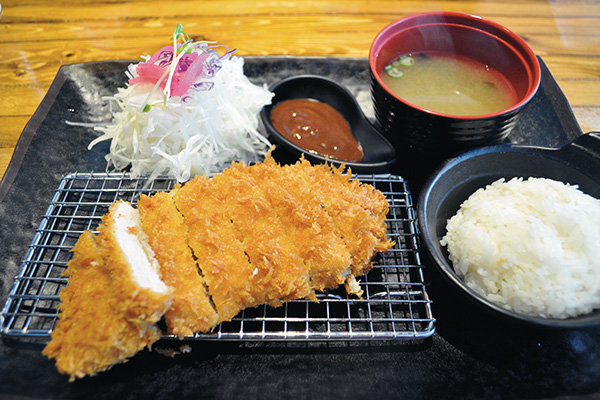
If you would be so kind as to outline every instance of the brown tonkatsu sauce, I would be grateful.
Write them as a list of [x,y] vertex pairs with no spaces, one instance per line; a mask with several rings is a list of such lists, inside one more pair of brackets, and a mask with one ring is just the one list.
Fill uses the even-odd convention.
[[348,123],[340,113],[329,105],[312,99],[293,99],[284,101],[276,105],[271,112],[270,118],[275,128],[283,135],[294,143],[311,152],[343,161],[360,161],[364,156],[360,145],[354,137]]

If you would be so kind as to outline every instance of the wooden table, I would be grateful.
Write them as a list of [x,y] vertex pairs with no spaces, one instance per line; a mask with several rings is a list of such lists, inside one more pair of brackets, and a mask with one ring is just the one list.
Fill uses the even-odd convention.
[[568,98],[584,132],[600,129],[600,3],[580,0],[427,1],[385,1],[331,0],[278,2],[217,0],[174,1],[24,0],[3,0],[0,24],[0,174],[4,173],[23,128],[40,103],[61,65],[105,60],[124,59],[139,60],[140,55],[152,53],[165,44],[177,23],[183,24],[186,32],[195,39],[215,40],[237,50],[238,55],[273,55],[367,57],[370,44],[377,32],[387,24],[405,15],[424,11],[443,10],[468,12],[497,21],[515,32],[528,42],[536,54],[542,57]]

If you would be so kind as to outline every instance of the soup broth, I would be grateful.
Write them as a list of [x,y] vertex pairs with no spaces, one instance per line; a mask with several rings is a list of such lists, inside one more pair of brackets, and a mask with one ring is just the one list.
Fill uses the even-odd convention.
[[403,54],[385,67],[381,76],[384,83],[392,92],[408,102],[431,111],[453,115],[478,115],[494,113],[508,108],[517,102],[517,96],[513,87],[502,74],[481,63],[468,58],[447,53],[430,52]]

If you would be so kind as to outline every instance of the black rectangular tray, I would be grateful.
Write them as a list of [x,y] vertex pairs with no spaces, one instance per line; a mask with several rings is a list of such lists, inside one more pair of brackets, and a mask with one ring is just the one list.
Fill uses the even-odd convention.
[[[424,271],[436,321],[436,332],[428,338],[414,342],[405,340],[312,342],[301,341],[249,342],[193,341],[185,353],[172,359],[153,352],[142,352],[127,363],[93,378],[69,384],[66,377],[59,375],[52,362],[43,357],[39,347],[26,346],[5,337],[0,345],[0,398],[83,398],[90,399],[135,398],[324,398],[455,398],[476,399],[552,398],[600,394],[600,330],[596,328],[562,331],[531,329],[490,319],[445,292],[425,266]],[[0,299],[5,299],[56,189],[64,176],[74,171],[105,172],[105,148],[100,145],[88,152],[87,145],[97,135],[92,129],[65,125],[66,120],[77,122],[106,122],[111,117],[102,95],[110,95],[125,82],[124,71],[130,60],[63,66],[43,101],[21,136],[13,159],[0,186],[0,217],[3,224],[0,234]],[[302,74],[317,74],[335,79],[351,89],[371,119],[368,64],[366,59],[283,57],[247,57],[245,72],[254,83],[269,85],[285,77]],[[542,84],[510,138],[512,142],[551,147],[560,147],[582,134],[568,101],[541,59]],[[403,177],[405,171],[392,171]],[[157,350],[169,344],[158,343]],[[411,187],[419,182],[408,181]]]

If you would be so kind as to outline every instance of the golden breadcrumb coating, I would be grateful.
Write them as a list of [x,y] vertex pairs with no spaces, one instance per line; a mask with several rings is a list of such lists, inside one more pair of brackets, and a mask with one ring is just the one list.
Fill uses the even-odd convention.
[[[155,288],[134,273],[133,267],[127,259],[126,243],[122,243],[122,232],[142,237],[139,241],[143,246],[144,234],[140,231],[138,212],[128,203],[119,201],[112,205],[102,219],[97,237],[88,230],[82,234],[73,249],[74,257],[68,264],[64,274],[70,276],[68,286],[59,293],[62,303],[57,325],[51,335],[51,339],[42,353],[56,360],[57,367],[60,372],[70,375],[71,379],[95,374],[125,360],[160,338],[162,332],[155,325],[170,306],[173,291],[160,281]],[[153,258],[152,251],[148,248],[144,254],[150,261],[148,265],[156,268],[159,264]],[[156,271],[143,270],[143,274],[150,275]]]
[[350,253],[344,242],[336,233],[332,219],[322,206],[319,200],[311,193],[310,188],[295,175],[289,174],[269,156],[264,162],[245,169],[246,173],[246,179],[253,178],[256,185],[261,187],[268,208],[276,217],[275,223],[279,225],[283,230],[282,234],[289,238],[296,247],[297,254],[304,260],[309,276],[311,288],[315,291],[322,291],[329,288],[336,288],[345,281],[350,269],[351,260]]
[[140,323],[124,318],[124,311],[120,305],[122,291],[115,291],[115,283],[96,246],[93,234],[87,230],[80,237],[73,250],[74,255],[63,275],[70,276],[68,285],[60,292],[61,306],[58,322],[51,335],[51,340],[42,351],[45,356],[56,359],[56,366],[60,373],[70,375],[70,380],[94,375],[128,359],[142,349],[149,346],[161,337],[161,332],[156,326],[146,323]]
[[204,281],[200,274],[188,243],[188,229],[170,194],[165,192],[159,192],[149,197],[142,195],[139,200],[137,206],[142,218],[142,228],[149,238],[149,242],[160,265],[160,274],[163,281],[169,286],[176,288],[171,306],[165,314],[165,319],[170,332],[181,338],[192,335],[196,332],[202,332],[209,331],[217,324],[218,316],[212,305],[207,293]]
[[364,275],[372,268],[371,260],[376,253],[389,249],[393,244],[386,235],[387,229],[385,221],[389,206],[383,194],[371,186],[352,179],[350,175],[342,173],[342,167],[337,169],[325,164],[312,166],[309,162],[303,159],[296,164],[284,167],[291,176],[296,176],[304,182],[312,193],[318,198],[323,207],[332,218],[338,234],[343,239],[350,250],[352,259],[352,272],[354,276]]
[[219,318],[219,322],[230,320],[242,310],[249,307],[254,307],[260,304],[260,300],[253,297],[252,285],[255,281],[254,268],[250,263],[244,249],[240,233],[235,228],[226,211],[214,198],[210,179],[203,176],[197,176],[182,187],[178,186],[171,191],[177,207],[182,214],[189,233],[189,243],[207,285],[209,294],[217,311]]
[[277,213],[271,207],[268,189],[272,186],[268,180],[257,179],[252,173],[263,164],[247,167],[238,162],[212,178],[211,184],[214,199],[219,203],[240,234],[244,249],[254,269],[253,284],[251,288],[252,296],[262,304],[277,306],[289,300],[304,298],[315,298],[310,283],[308,271],[304,260],[298,249],[296,238],[289,234],[287,227],[280,223]]

